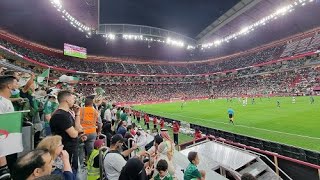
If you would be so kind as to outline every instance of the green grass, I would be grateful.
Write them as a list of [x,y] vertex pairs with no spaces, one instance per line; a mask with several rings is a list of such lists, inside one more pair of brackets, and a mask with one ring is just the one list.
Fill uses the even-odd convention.
[[[309,97],[296,97],[296,103],[292,104],[291,97],[280,98],[276,97],[274,98],[261,98],[263,99],[256,98],[256,104],[251,104],[251,99],[248,99],[248,105],[244,107],[236,98],[231,102],[227,102],[226,99],[221,99],[210,102],[209,100],[195,101],[188,101],[182,110],[181,107],[181,102],[167,103],[135,106],[134,108],[138,110],[142,110],[150,113],[178,120],[186,121],[191,123],[223,130],[235,133],[259,138],[263,139],[313,150],[320,151],[320,97],[315,97],[315,104],[310,104]],[[227,110],[231,106],[235,112],[235,125],[228,124]],[[281,105],[280,109],[276,107],[276,100],[280,99]]]

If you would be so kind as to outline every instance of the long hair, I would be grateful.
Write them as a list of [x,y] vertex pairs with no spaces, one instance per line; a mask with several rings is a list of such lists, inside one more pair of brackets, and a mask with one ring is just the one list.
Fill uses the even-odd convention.
[[55,136],[48,136],[46,137],[42,140],[40,142],[37,147],[37,149],[48,149],[48,150],[50,154],[53,158],[54,159],[56,159],[57,155],[55,153],[56,150],[59,146],[62,141],[62,137],[58,135],[53,135]]

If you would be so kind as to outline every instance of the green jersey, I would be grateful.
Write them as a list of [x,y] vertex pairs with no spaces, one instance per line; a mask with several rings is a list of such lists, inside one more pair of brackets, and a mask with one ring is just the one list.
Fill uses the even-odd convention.
[[201,175],[197,167],[197,166],[192,163],[190,163],[186,169],[184,173],[184,180],[191,180],[199,178],[201,178]]

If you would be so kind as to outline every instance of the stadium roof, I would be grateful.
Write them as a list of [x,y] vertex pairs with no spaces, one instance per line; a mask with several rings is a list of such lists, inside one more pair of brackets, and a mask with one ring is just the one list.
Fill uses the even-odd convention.
[[[21,37],[53,48],[62,49],[64,42],[86,47],[89,54],[113,56],[126,56],[143,57],[151,59],[166,60],[192,60],[227,55],[231,53],[242,51],[255,47],[298,33],[320,26],[320,21],[316,17],[320,17],[320,2],[317,0],[312,4],[308,4],[303,7],[295,9],[293,12],[257,29],[249,34],[220,47],[209,49],[192,56],[187,51],[169,47],[163,47],[158,48],[156,44],[151,44],[151,48],[144,43],[140,42],[128,42],[121,44],[124,40],[118,40],[107,45],[104,39],[99,36],[94,36],[90,39],[87,39],[84,34],[73,27],[66,21],[60,15],[52,6],[49,1],[37,0],[0,0],[0,27]],[[138,1],[126,0],[100,0],[106,2],[110,5],[105,8],[111,10],[106,12],[105,18],[106,23],[125,23],[147,25],[171,30],[191,37],[200,39],[204,42],[210,41],[238,31],[242,28],[269,14],[291,0],[240,0],[227,0],[223,1],[205,0],[200,2],[196,0],[172,1],[167,0],[159,1],[142,0]],[[98,23],[98,0],[61,0],[64,8],[74,17],[86,25],[92,27],[97,27]],[[160,3],[149,3],[151,2],[162,2]]]
[[[223,27],[230,22],[239,16],[244,14],[249,10],[256,5],[262,1],[260,0],[241,0],[241,1],[231,8],[225,13],[217,19],[207,27],[199,34],[195,37],[201,42],[203,41],[211,35],[218,31],[219,29]],[[247,15],[247,16],[256,21],[258,20],[254,17]],[[264,2],[268,2],[270,1],[266,1]]]

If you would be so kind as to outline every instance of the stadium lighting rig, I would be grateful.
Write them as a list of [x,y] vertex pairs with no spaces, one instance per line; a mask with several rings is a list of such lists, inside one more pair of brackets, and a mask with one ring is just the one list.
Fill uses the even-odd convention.
[[[146,37],[142,35],[136,34],[117,34],[109,33],[102,36],[106,38],[106,42],[113,41],[117,39],[117,38],[121,38],[127,40],[145,41],[150,42],[157,42],[162,43],[176,47],[182,48],[186,48],[187,50],[191,50],[195,49],[195,46],[191,45],[186,45],[183,41],[179,40],[169,37],[166,39],[155,37]],[[65,20],[70,23],[70,25],[82,32],[86,33],[86,37],[89,38],[91,37],[94,29],[91,28],[85,25],[78,20],[69,13],[63,7],[61,0],[50,0],[51,3],[56,10],[60,13],[61,13],[61,17]],[[148,47],[150,46],[149,44]]]
[[67,10],[63,9],[62,5],[61,0],[50,0],[50,1],[54,8],[55,7],[57,11],[61,13],[61,17],[65,20],[69,22],[72,26],[82,32],[85,32],[87,37],[90,37],[92,33],[92,29],[89,27],[85,25],[76,19],[67,12]]
[[142,35],[136,34],[119,34],[117,35],[113,33],[107,33],[109,34],[104,34],[103,36],[108,42],[108,40],[113,41],[118,38],[121,38],[125,40],[132,40],[139,41],[154,42],[163,43],[169,45],[181,48],[186,48],[187,50],[191,50],[195,49],[195,46],[190,45],[186,45],[183,41],[179,40],[169,37],[166,39],[165,40],[161,38],[153,37],[147,37]]
[[221,39],[215,40],[212,42],[207,43],[203,44],[200,44],[201,49],[205,49],[213,47],[216,47],[224,43],[227,43],[232,40],[236,39],[240,36],[246,35],[253,31],[257,28],[261,26],[263,26],[270,22],[291,12],[295,9],[294,8],[303,6],[314,1],[315,0],[296,0],[292,2],[292,3],[278,9],[271,14],[250,25],[246,27],[243,27],[240,31],[233,34],[227,36]]

